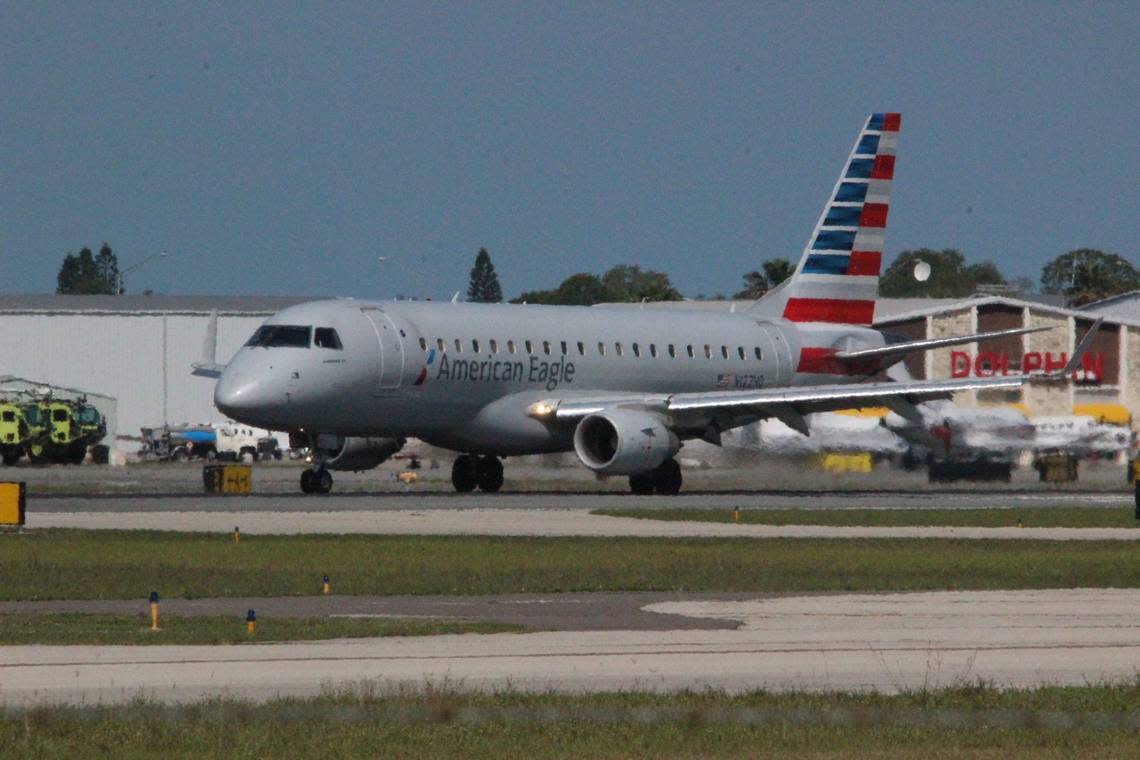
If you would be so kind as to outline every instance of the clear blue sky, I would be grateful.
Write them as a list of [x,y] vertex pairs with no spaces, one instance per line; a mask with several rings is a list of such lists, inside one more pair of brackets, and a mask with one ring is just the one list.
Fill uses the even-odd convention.
[[997,3],[423,3],[57,3],[44,1],[0,6],[0,291],[51,292],[62,255],[108,241],[125,268],[164,248],[171,255],[127,275],[127,289],[175,293],[448,297],[465,285],[476,249],[488,247],[506,294],[555,285],[568,274],[628,263],[666,271],[685,295],[732,293],[745,272],[771,256],[797,258],[864,117],[873,109],[904,112],[886,258],[913,247],[957,247],[972,261],[993,259],[1007,275],[1037,278],[1043,262],[1076,246],[1100,247],[1139,263],[1140,3]]

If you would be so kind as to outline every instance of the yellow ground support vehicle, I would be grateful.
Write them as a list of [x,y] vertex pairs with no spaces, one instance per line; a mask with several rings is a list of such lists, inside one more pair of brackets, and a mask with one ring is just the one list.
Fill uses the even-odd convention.
[[88,446],[99,442],[106,435],[106,423],[99,411],[84,400],[65,400],[46,398],[27,404],[23,409],[31,434],[26,450],[31,463],[62,463],[79,464],[86,457]]
[[25,418],[21,405],[7,401],[0,401],[0,457],[5,465],[14,465],[23,454],[29,439],[29,427]]

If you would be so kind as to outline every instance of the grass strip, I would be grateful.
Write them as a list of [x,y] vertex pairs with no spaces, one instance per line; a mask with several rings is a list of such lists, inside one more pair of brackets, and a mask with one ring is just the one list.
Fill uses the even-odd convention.
[[936,691],[918,691],[892,696],[877,694],[775,694],[759,692],[734,696],[716,692],[668,694],[614,693],[575,696],[515,693],[480,695],[444,689],[382,694],[361,691],[306,699],[279,700],[260,705],[220,699],[181,707],[141,702],[124,707],[42,708],[0,714],[0,757],[168,757],[179,758],[384,756],[405,758],[454,757],[476,758],[825,756],[829,757],[868,756],[923,760],[928,758],[1129,757],[1140,751],[1140,733],[1136,729],[1140,690],[1136,685],[1094,686],[1007,691],[979,685]]
[[479,594],[575,591],[874,591],[1102,587],[1140,587],[1140,568],[1132,542],[918,539],[724,539],[436,536],[248,536],[235,544],[227,534],[52,530],[0,537],[0,600],[146,598],[152,589],[164,597],[315,595],[326,572],[337,594]]
[[798,525],[888,527],[938,526],[943,527],[1009,527],[1140,528],[1132,509],[1115,508],[1048,507],[1038,508],[945,509],[784,509],[740,508],[738,520],[733,509],[606,509],[593,511],[597,515],[668,521],[756,524],[780,526]]
[[247,633],[245,618],[236,616],[162,616],[159,631],[151,631],[148,615],[69,614],[0,614],[0,645],[44,644],[49,645],[207,645],[394,636],[422,636],[448,634],[516,632],[524,630],[522,626],[495,623],[401,619],[349,618],[258,618],[253,635]]

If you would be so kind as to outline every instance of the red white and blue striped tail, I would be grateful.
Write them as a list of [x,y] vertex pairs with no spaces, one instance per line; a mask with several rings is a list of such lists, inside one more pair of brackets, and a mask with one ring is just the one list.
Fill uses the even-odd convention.
[[875,307],[900,120],[900,113],[875,113],[870,116],[858,138],[828,203],[823,211],[793,276],[779,294],[783,303],[782,316],[789,321],[865,325],[872,324]]

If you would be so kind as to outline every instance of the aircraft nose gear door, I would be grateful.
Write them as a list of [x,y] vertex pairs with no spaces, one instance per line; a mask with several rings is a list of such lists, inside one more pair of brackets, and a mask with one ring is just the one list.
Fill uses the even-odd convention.
[[378,308],[362,308],[361,311],[367,316],[375,333],[378,343],[378,389],[394,389],[401,385],[404,371],[405,353],[399,329],[387,314]]

